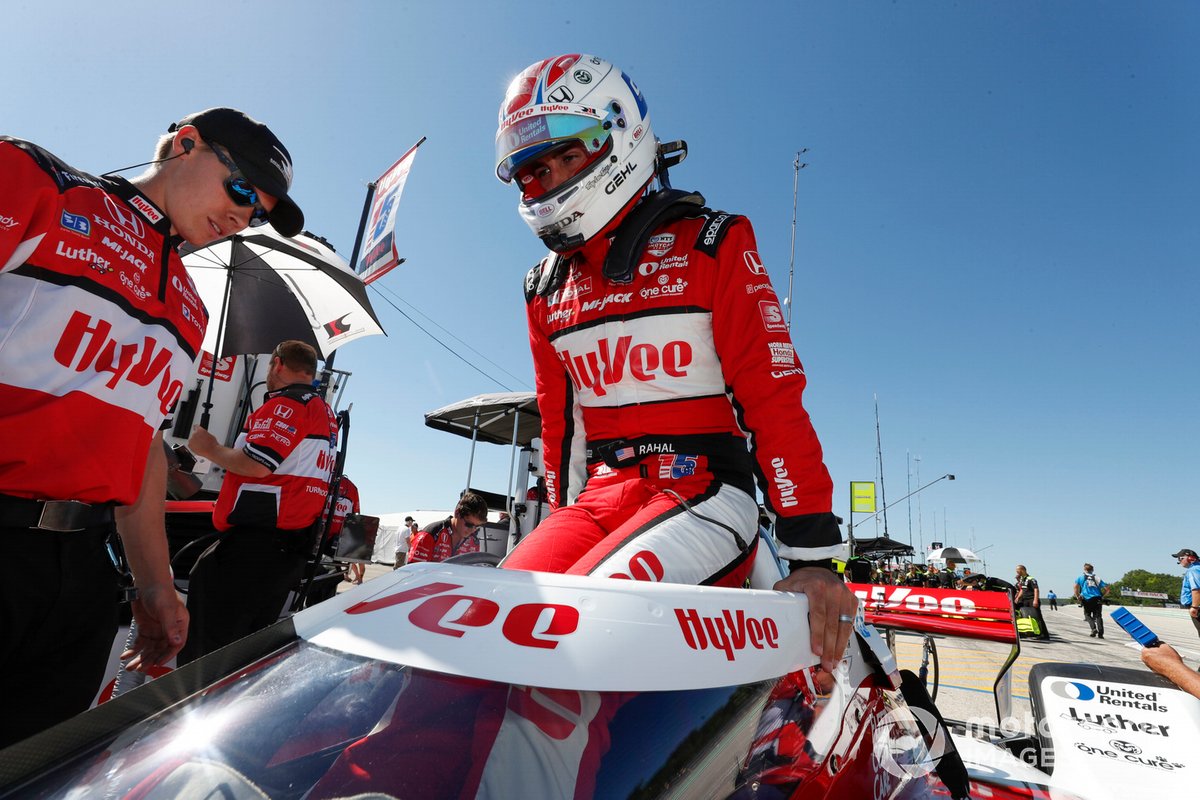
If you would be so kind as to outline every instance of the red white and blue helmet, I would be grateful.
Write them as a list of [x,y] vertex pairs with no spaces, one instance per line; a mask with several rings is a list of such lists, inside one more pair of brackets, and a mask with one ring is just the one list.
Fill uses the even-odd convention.
[[570,143],[582,143],[590,159],[576,175],[551,191],[542,192],[535,181],[521,187],[520,215],[549,248],[561,253],[576,249],[604,229],[633,199],[641,194],[654,175],[657,145],[651,129],[646,102],[632,80],[613,64],[591,55],[568,54],[533,63],[510,83],[500,110],[496,144],[497,177],[509,184],[523,164]]

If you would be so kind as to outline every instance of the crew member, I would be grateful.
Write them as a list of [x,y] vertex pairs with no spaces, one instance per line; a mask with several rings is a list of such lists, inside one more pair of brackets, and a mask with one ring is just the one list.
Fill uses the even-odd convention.
[[1198,634],[1200,634],[1200,558],[1194,550],[1189,548],[1185,548],[1172,555],[1184,569],[1185,573],[1182,581],[1179,601],[1182,608],[1186,609]]
[[1094,566],[1086,562],[1083,566],[1083,573],[1076,579],[1074,587],[1074,598],[1081,603],[1086,618],[1090,628],[1090,637],[1104,639],[1103,600],[1109,593],[1110,589],[1108,584],[1097,577],[1094,573]]
[[[346,517],[350,514],[360,513],[360,501],[358,489],[348,476],[343,475],[338,482],[337,500],[335,504],[329,530],[326,539],[333,542],[343,529]],[[357,585],[362,584],[366,566],[360,562],[351,562],[345,579]]]
[[1015,593],[1014,598],[1014,606],[1020,615],[1034,619],[1038,626],[1038,633],[1036,638],[1040,641],[1046,641],[1050,639],[1047,626],[1041,611],[1040,591],[1037,580],[1029,575],[1025,566],[1019,564],[1016,568],[1016,574],[1014,580]]
[[268,218],[287,236],[300,232],[304,216],[288,195],[292,172],[289,153],[267,127],[232,109],[211,109],[184,118],[159,140],[150,169],[134,179],[85,174],[33,143],[0,136],[0,433],[0,534],[9,552],[34,565],[37,579],[0,581],[0,745],[8,745],[87,709],[99,688],[118,624],[119,552],[123,543],[136,592],[131,606],[139,635],[126,655],[129,669],[140,670],[169,661],[184,643],[188,615],[173,586],[164,529],[166,462],[160,429],[200,351],[208,316],[175,249],[182,240],[199,247]]
[[265,401],[248,419],[233,448],[222,446],[210,432],[197,425],[188,441],[190,450],[227,470],[213,514],[214,525],[220,533],[219,544],[198,561],[191,574],[188,601],[191,623],[189,640],[179,659],[183,664],[274,623],[290,591],[298,586],[314,542],[313,525],[324,510],[334,458],[338,426],[334,414],[312,385],[317,369],[317,352],[307,343],[291,340],[280,343],[271,356]]
[[813,650],[831,671],[847,642],[857,602],[831,567],[842,548],[837,519],[831,512],[832,486],[818,439],[800,399],[807,381],[747,218],[706,208],[699,194],[649,189],[656,176],[666,185],[646,101],[631,79],[615,66],[591,55],[564,55],[534,63],[513,81],[501,106],[497,145],[497,175],[520,190],[519,213],[552,252],[526,277],[527,312],[542,430],[546,491],[554,512],[504,560],[505,568],[740,587],[750,572],[757,543],[758,507],[753,494],[756,477],[775,522],[775,532],[793,572],[775,588],[808,594]]
[[471,491],[465,491],[460,498],[452,516],[428,525],[414,536],[408,556],[408,564],[424,561],[440,562],[461,554],[479,552],[480,546],[477,532],[487,521],[487,505],[483,498]]

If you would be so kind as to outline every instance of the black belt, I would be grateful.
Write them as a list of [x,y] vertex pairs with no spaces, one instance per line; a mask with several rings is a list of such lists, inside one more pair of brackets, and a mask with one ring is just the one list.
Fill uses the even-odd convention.
[[89,504],[76,501],[43,501],[0,495],[0,527],[28,528],[59,532],[76,532],[97,526],[111,523],[114,518],[113,506],[105,504]]
[[664,435],[648,435],[625,439],[591,440],[587,442],[587,463],[591,465],[602,462],[613,468],[621,468],[637,464],[648,456],[673,454],[678,455],[705,455],[711,463],[730,462],[732,466],[749,468],[746,440],[727,433],[712,434]]

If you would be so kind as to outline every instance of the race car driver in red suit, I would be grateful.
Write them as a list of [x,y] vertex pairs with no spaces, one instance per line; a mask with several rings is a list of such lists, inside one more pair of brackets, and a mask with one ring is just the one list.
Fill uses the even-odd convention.
[[[530,272],[527,282],[528,319],[541,417],[547,498],[555,511],[501,563],[504,568],[740,587],[752,568],[758,523],[753,479],[758,478],[793,572],[775,587],[809,595],[813,650],[830,673],[847,644],[857,601],[829,566],[842,541],[831,507],[832,485],[801,397],[805,384],[776,297],[758,255],[748,220],[707,209],[697,194],[649,191],[659,154],[644,100],[630,79],[611,64],[592,56],[566,55],[534,63],[514,80],[500,109],[496,174],[521,189],[520,214],[553,252]],[[608,749],[608,726],[625,699],[614,693],[516,688],[502,693],[481,685],[473,704],[457,698],[452,719],[437,701],[438,717],[397,719],[347,748],[309,797],[338,797],[369,790],[368,777],[404,796],[500,798],[526,796],[533,785],[546,797],[591,798],[601,758]],[[421,696],[438,700],[438,687],[421,684]],[[422,726],[420,739],[404,733],[414,724]]]
[[552,252],[526,277],[527,312],[542,430],[545,483],[553,513],[503,561],[505,568],[720,586],[742,586],[752,567],[758,523],[755,478],[775,521],[775,533],[793,572],[775,587],[809,596],[814,651],[830,671],[846,646],[857,601],[831,569],[831,558],[841,551],[841,534],[831,508],[832,484],[816,434],[801,401],[806,379],[747,218],[706,208],[700,194],[670,190],[645,100],[633,81],[614,65],[593,56],[572,54],[535,62],[511,83],[501,108],[496,144],[498,177],[520,190],[519,213]]

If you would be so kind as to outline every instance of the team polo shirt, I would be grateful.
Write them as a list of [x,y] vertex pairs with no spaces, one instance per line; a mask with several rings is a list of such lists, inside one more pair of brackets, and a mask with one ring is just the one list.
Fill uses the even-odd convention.
[[1181,586],[1180,605],[1186,608],[1190,608],[1192,604],[1192,600],[1191,593],[1193,589],[1200,589],[1200,563],[1196,563],[1189,567],[1185,572]]
[[324,510],[333,467],[338,426],[333,412],[316,391],[307,385],[295,384],[267,394],[262,405],[249,418],[234,446],[272,471],[261,479],[239,475],[231,471],[226,474],[214,512],[214,524],[219,531],[235,526],[270,527],[286,530],[306,529]]
[[121,178],[95,177],[76,170],[35,144],[0,136],[0,442],[0,493],[23,497],[129,505],[138,498],[151,441],[178,397],[199,353],[208,315],[174,247],[169,218],[133,184]]
[[1080,587],[1082,599],[1087,600],[1102,596],[1102,590],[1109,585],[1093,575],[1085,574],[1076,579],[1076,585]]

